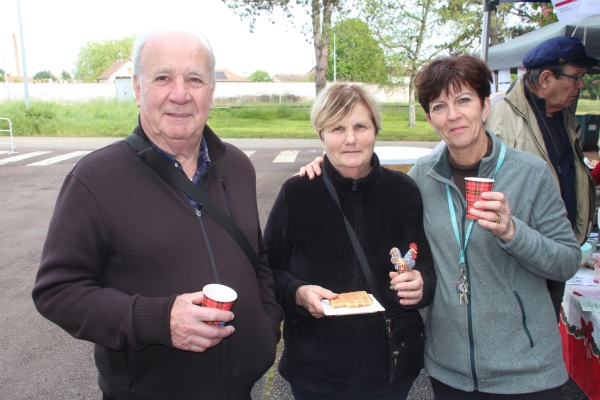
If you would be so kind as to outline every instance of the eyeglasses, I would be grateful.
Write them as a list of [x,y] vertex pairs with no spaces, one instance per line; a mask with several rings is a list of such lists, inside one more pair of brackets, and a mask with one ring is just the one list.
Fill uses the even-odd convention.
[[583,79],[586,74],[585,73],[580,76],[579,77],[570,75],[560,72],[559,71],[559,75],[561,75],[565,76],[574,80],[574,86],[577,86]]

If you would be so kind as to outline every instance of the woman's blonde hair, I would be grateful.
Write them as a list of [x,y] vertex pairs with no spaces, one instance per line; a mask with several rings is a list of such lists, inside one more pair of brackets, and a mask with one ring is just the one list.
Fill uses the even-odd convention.
[[355,104],[358,103],[363,104],[369,111],[372,122],[375,127],[375,135],[382,129],[381,118],[376,100],[363,86],[337,83],[328,86],[319,93],[312,107],[310,116],[313,127],[322,139],[321,132],[325,129],[331,127],[350,115]]

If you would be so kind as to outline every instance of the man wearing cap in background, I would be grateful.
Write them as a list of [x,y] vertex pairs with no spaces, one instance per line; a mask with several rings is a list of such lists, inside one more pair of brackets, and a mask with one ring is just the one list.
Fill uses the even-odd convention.
[[[585,242],[590,231],[594,219],[596,198],[595,185],[588,168],[583,161],[584,157],[579,144],[581,132],[577,119],[569,108],[578,97],[579,91],[586,86],[583,80],[587,68],[597,65],[600,61],[587,55],[583,43],[579,39],[571,37],[557,37],[545,41],[529,51],[523,58],[523,65],[528,71],[516,80],[507,91],[492,96],[492,107],[485,127],[495,133],[505,144],[541,157],[551,166],[567,210],[567,214],[580,245]],[[558,320],[561,303],[566,283],[547,280],[547,284]]]

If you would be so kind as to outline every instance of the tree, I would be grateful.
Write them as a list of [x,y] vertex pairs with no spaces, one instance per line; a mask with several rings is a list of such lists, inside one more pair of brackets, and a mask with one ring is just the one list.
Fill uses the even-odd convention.
[[271,79],[267,71],[261,70],[256,70],[248,77],[249,81],[254,82],[267,82],[271,80]]
[[95,82],[99,75],[100,75],[117,60],[128,58],[132,51],[133,43],[135,39],[134,35],[119,40],[115,39],[100,41],[89,41],[85,46],[81,48],[78,55],[78,59],[76,63],[75,78],[84,82]]
[[[416,115],[415,110],[415,89],[414,85],[416,74],[421,66],[436,56],[453,54],[465,52],[472,53],[481,45],[482,15],[481,0],[449,0],[445,1],[425,0],[362,0],[359,4],[360,11],[379,44],[383,48],[388,66],[397,78],[388,85],[406,84],[404,77],[408,79],[409,95],[409,126],[415,126]],[[534,15],[531,6],[520,7],[521,16],[515,9],[501,5],[498,9],[499,20],[497,37],[503,39],[507,36],[533,29],[531,21],[523,20],[527,10]],[[515,21],[509,21],[509,10],[515,17]]]
[[33,78],[35,80],[46,80],[53,79],[54,77],[52,73],[48,70],[44,70],[36,73]]
[[[326,85],[326,77],[328,65],[330,38],[332,15],[335,9],[341,11],[344,0],[221,0],[231,9],[242,18],[250,19],[250,26],[251,32],[254,28],[254,23],[256,19],[264,14],[271,15],[275,10],[280,9],[288,19],[293,20],[293,10],[295,5],[307,9],[307,13],[311,16],[311,24],[312,39],[315,50],[316,68],[315,83],[317,95]],[[302,31],[306,33],[306,28]]]
[[584,82],[586,86],[581,92],[580,97],[588,99],[599,100],[600,96],[600,74],[586,74],[584,77]]
[[[337,23],[333,29],[335,35],[336,77],[339,79],[357,82],[374,83],[386,83],[388,79],[387,67],[383,50],[379,46],[367,24],[362,20],[354,18],[350,18]],[[330,51],[328,63],[327,79],[332,82],[334,75],[334,53]],[[334,49],[333,35],[330,36],[330,49]]]
[[4,70],[0,68],[0,82],[4,82],[5,80],[5,74]]
[[72,78],[68,71],[63,70],[61,73],[61,78],[66,81],[71,82],[72,80]]
[[[397,79],[390,81],[392,85],[405,84],[403,77],[408,76],[409,98],[409,126],[416,127],[415,96],[415,78],[420,66],[443,51],[455,47],[457,43],[439,42],[437,46],[433,36],[434,30],[439,37],[445,37],[444,32],[445,25],[444,19],[456,10],[449,9],[446,16],[442,13],[442,2],[435,0],[417,0],[413,1],[395,0],[363,0],[362,5],[362,12],[377,41],[384,50],[388,64]],[[459,37],[455,33],[453,37]]]

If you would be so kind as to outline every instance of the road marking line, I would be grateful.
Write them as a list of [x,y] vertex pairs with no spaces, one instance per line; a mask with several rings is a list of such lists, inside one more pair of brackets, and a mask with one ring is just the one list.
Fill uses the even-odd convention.
[[38,151],[36,152],[28,153],[17,156],[15,156],[7,158],[0,160],[0,165],[6,164],[8,163],[20,161],[29,158],[49,153],[51,153],[51,151]]
[[274,160],[273,163],[287,163],[294,162],[299,152],[300,151],[293,150],[291,151],[281,151],[278,155]]
[[77,152],[68,153],[63,155],[50,158],[37,162],[30,164],[26,165],[29,166],[44,166],[56,163],[72,158],[88,154],[92,151],[75,151]]
[[0,151],[0,155],[3,154],[7,154],[10,152],[8,151]]
[[249,157],[255,153],[255,151],[242,151]]

